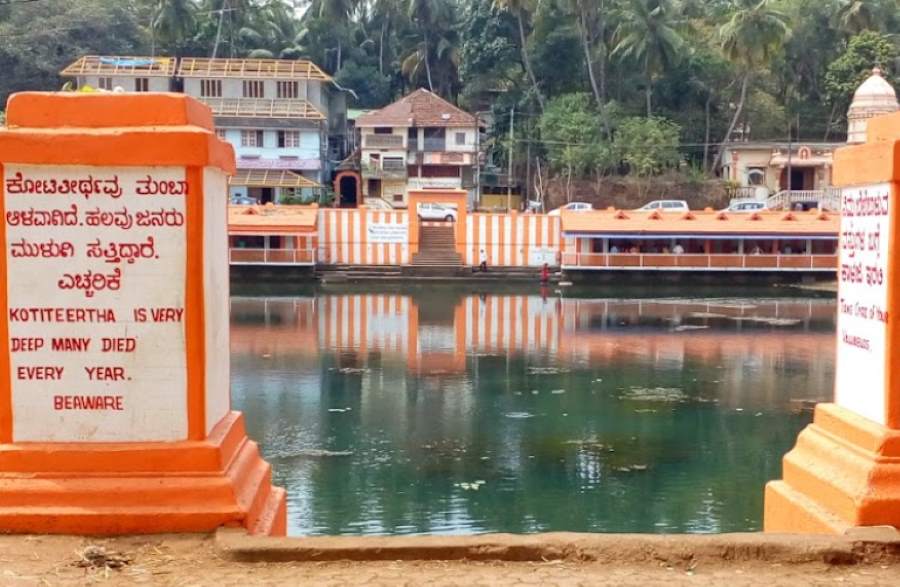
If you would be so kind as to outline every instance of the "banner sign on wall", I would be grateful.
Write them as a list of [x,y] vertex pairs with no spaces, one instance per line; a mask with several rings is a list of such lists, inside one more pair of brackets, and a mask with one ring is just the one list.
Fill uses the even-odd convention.
[[367,225],[368,237],[368,242],[374,244],[407,244],[408,240],[408,223],[371,223]]

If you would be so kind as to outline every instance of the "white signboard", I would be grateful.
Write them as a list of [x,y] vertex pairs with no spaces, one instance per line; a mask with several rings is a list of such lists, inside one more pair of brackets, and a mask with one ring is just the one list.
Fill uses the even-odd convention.
[[545,248],[535,247],[530,249],[529,260],[529,264],[532,266],[543,266],[545,263],[551,266],[555,265],[557,261],[557,251],[551,248]]
[[8,165],[5,170],[7,288],[14,441],[83,442],[122,441],[173,441],[187,438],[185,330],[185,274],[186,262],[185,201],[187,190],[184,168],[111,168]]
[[886,330],[888,315],[887,299],[889,233],[892,210],[889,183],[859,188],[844,189],[842,193],[842,221],[840,239],[840,278],[837,332],[838,348],[835,400],[838,405],[881,424],[885,424],[885,408]]
[[408,240],[408,223],[369,223],[367,226],[368,238],[368,242],[374,244],[407,244]]

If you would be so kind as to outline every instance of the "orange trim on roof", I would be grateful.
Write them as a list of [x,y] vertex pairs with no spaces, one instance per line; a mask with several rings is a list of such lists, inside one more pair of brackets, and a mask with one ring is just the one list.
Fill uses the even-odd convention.
[[7,102],[6,124],[10,127],[47,128],[59,129],[65,127],[92,128],[173,126],[194,126],[211,131],[215,129],[212,112],[205,104],[184,94],[172,93],[89,93],[58,92],[25,92],[12,95]]
[[731,214],[710,211],[682,213],[678,212],[654,212],[611,210],[596,210],[588,212],[573,212],[565,211],[561,213],[562,229],[564,233],[620,233],[677,234],[681,233],[700,234],[787,234],[792,235],[815,234],[834,234],[837,238],[841,216],[818,211],[800,212],[765,212],[750,214]]
[[276,235],[313,233],[317,231],[318,211],[318,206],[272,205],[263,206],[229,206],[228,215],[228,229],[229,235]]

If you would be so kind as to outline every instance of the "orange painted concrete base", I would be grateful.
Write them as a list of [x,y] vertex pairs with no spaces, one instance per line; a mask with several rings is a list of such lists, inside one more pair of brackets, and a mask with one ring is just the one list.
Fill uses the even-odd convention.
[[261,458],[257,444],[247,437],[242,414],[232,411],[213,430],[207,440],[172,443],[138,443],[56,444],[30,443],[0,444],[0,532],[107,535],[210,531],[224,525],[244,527],[253,534],[282,535],[286,534],[286,502],[284,489],[271,486],[271,466]]
[[814,422],[799,434],[796,446],[783,459],[783,480],[768,483],[765,494],[764,530],[768,532],[840,534],[853,527],[884,525],[900,527],[900,431],[889,429],[832,404],[820,404],[816,409]]

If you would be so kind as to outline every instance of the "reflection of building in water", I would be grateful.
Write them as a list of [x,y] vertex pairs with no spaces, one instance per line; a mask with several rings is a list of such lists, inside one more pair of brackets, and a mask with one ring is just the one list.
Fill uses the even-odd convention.
[[461,326],[465,332],[465,347],[469,352],[480,353],[543,353],[555,354],[559,345],[559,299],[555,298],[544,299],[536,296],[469,296],[464,299],[465,319]]
[[393,295],[331,295],[318,298],[318,342],[321,349],[345,351],[354,351],[361,355],[373,350],[386,355],[394,354],[405,357],[409,350],[410,318],[414,314],[409,296]]
[[834,350],[833,336],[834,304],[828,300],[765,300],[748,303],[696,300],[613,300],[545,298],[521,295],[464,296],[454,304],[437,304],[400,294],[353,294],[291,299],[232,300],[232,349],[239,353],[317,356],[324,351],[338,354],[340,367],[363,367],[373,361],[405,364],[408,372],[424,375],[465,373],[467,356],[483,354],[556,358],[560,363],[599,366],[632,362],[638,359],[662,372],[683,370],[687,365],[744,365],[731,380],[720,382],[730,396],[739,397],[749,390],[764,395],[766,389],[774,389],[779,372],[792,372],[796,361],[812,364],[812,371],[802,371],[807,381],[797,392],[797,397],[818,397],[829,389]]
[[828,300],[771,300],[742,304],[731,301],[587,300],[570,299],[563,301],[560,357],[563,361],[609,367],[641,361],[660,371],[681,371],[690,366],[703,366],[731,373],[730,379],[710,381],[722,392],[716,395],[720,400],[745,405],[749,396],[761,402],[772,398],[778,391],[778,381],[796,372],[798,383],[793,399],[822,399],[830,397],[835,343],[832,333],[834,321],[834,303]]

